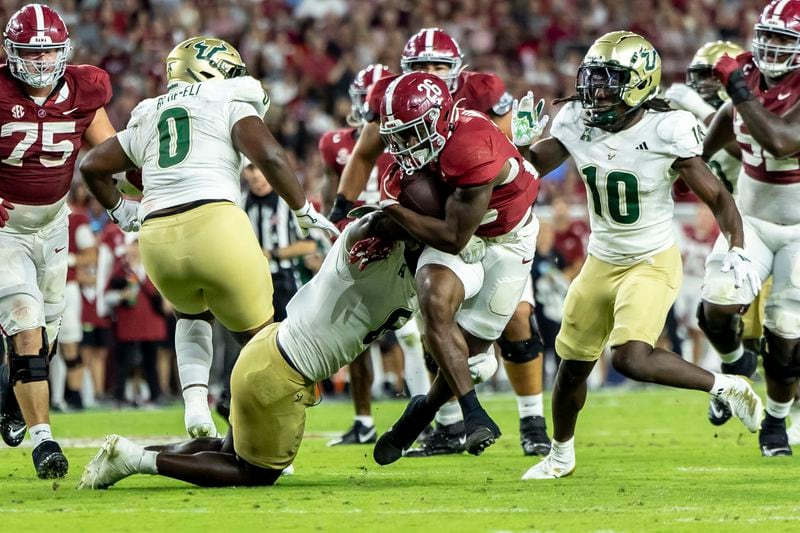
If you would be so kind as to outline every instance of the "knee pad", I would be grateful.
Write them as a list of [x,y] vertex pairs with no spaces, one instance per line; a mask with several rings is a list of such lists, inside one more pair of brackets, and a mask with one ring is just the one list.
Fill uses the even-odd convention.
[[79,353],[75,358],[69,360],[65,359],[64,360],[65,365],[68,370],[80,367],[83,363],[82,358]]
[[530,318],[531,337],[523,341],[508,341],[501,336],[497,341],[501,349],[501,357],[507,361],[518,364],[525,363],[534,360],[542,355],[544,351],[544,344],[535,314],[531,311]]
[[697,309],[696,315],[698,322],[698,326],[706,335],[713,344],[729,345],[727,344],[737,345],[741,338],[744,327],[741,314],[737,313],[727,316],[727,322],[720,325],[712,326],[707,323],[702,300]]
[[776,336],[772,332],[765,328],[766,348],[763,353],[763,364],[765,372],[773,379],[781,383],[790,384],[794,382],[800,375],[800,342],[796,342],[790,354],[786,354],[784,348],[781,344],[785,344],[786,340]]
[[49,361],[47,344],[45,338],[45,343],[37,355],[20,355],[15,352],[13,345],[9,344],[8,349],[9,360],[10,382],[12,387],[17,382],[26,383],[40,381],[47,381],[49,373]]

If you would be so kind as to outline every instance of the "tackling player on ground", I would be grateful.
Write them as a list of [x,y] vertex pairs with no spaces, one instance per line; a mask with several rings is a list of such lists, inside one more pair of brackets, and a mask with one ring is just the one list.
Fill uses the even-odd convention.
[[[161,294],[173,304],[178,319],[176,329],[176,355],[185,404],[185,426],[190,436],[217,436],[207,401],[209,371],[213,354],[211,321],[216,318],[243,343],[273,321],[272,288],[269,266],[246,215],[237,204],[240,196],[240,174],[243,154],[267,176],[271,184],[293,210],[301,229],[319,228],[337,233],[335,227],[311,207],[284,153],[262,121],[270,100],[258,81],[249,76],[239,53],[227,42],[209,37],[195,37],[178,44],[165,60],[169,93],[142,102],[135,108],[125,131],[86,154],[80,168],[90,190],[102,205],[112,210],[122,230],[131,231],[141,226],[139,241],[146,272]],[[121,197],[110,175],[136,167],[142,168],[144,196],[140,204]]]
[[[791,407],[800,374],[800,282],[795,275],[800,266],[800,105],[800,0],[773,0],[763,11],[755,27],[752,53],[745,53],[734,58],[725,55],[714,65],[714,74],[732,99],[714,117],[704,144],[704,157],[710,157],[734,141],[738,143],[742,154],[743,171],[739,178],[737,200],[743,214],[746,252],[751,259],[757,276],[762,281],[772,275],[773,288],[766,302],[764,325],[766,344],[763,359],[767,388],[766,414],[759,435],[760,452],[765,456],[792,455],[786,432],[785,419]],[[701,327],[726,364],[755,367],[755,355],[742,348],[741,316],[756,296],[745,287],[735,287],[730,280],[717,272],[725,253],[717,246],[708,260],[701,313]]]
[[756,430],[761,414],[761,401],[743,377],[710,373],[655,345],[681,282],[681,259],[673,235],[672,183],[679,174],[694,192],[713,210],[730,249],[724,254],[724,275],[749,290],[757,290],[758,282],[743,250],[742,222],[732,197],[699,156],[702,151],[700,127],[687,111],[671,111],[665,101],[656,99],[661,75],[661,59],[649,41],[632,32],[618,31],[601,36],[588,51],[577,73],[577,95],[569,98],[552,123],[551,137],[538,142],[529,149],[532,163],[544,175],[571,156],[582,175],[591,198],[589,256],[567,293],[562,324],[555,350],[562,359],[555,381],[552,400],[554,431],[551,454],[526,472],[522,479],[546,479],[567,476],[575,469],[574,433],[578,415],[586,400],[588,376],[606,345],[611,345],[613,367],[628,379],[708,392],[725,400],[750,431]]
[[19,446],[28,427],[34,444],[32,458],[39,478],[64,477],[69,463],[53,439],[49,419],[48,364],[58,333],[64,306],[64,293],[68,264],[68,208],[66,202],[78,152],[83,145],[94,146],[115,134],[104,108],[111,98],[111,87],[107,72],[95,67],[67,65],[70,43],[68,28],[55,10],[42,4],[27,4],[10,18],[3,34],[7,64],[0,68],[0,273],[0,332],[7,345],[7,362],[0,367],[0,435],[8,446]]

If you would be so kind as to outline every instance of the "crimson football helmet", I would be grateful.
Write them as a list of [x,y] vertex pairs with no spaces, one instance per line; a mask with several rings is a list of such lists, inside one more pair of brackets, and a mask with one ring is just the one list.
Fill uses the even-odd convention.
[[366,121],[364,114],[366,109],[366,99],[369,89],[380,79],[395,75],[387,66],[379,63],[367,66],[359,72],[351,83],[349,89],[349,94],[351,101],[351,114],[347,117],[347,121],[350,126],[359,127],[363,125]]
[[457,88],[459,76],[464,67],[463,62],[463,55],[457,41],[443,30],[438,28],[424,28],[414,35],[407,41],[401,59],[401,68],[404,73],[415,71],[415,64],[424,63],[440,63],[449,65],[450,67],[447,75],[443,77],[450,92],[454,93]]
[[[27,85],[37,88],[52,86],[63,76],[66,68],[67,57],[71,49],[69,35],[66,25],[58,13],[50,7],[40,4],[27,4],[15,13],[9,20],[5,29],[3,46],[7,57],[7,61],[11,74]],[[46,52],[57,51],[56,57],[52,60],[32,59],[20,56],[25,52]]]
[[793,70],[800,68],[800,0],[773,0],[764,9],[755,27],[755,35],[752,42],[754,60],[760,71],[769,78],[777,78]]
[[451,130],[451,125],[457,117],[457,112],[445,81],[432,74],[421,72],[412,72],[400,76],[389,85],[381,103],[379,132],[390,153],[405,172],[410,174],[420,169],[435,159],[443,148]]

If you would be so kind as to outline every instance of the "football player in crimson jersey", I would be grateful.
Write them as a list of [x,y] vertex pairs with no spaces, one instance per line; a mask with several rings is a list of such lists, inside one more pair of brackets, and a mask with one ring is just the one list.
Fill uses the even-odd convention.
[[[427,347],[440,369],[428,396],[414,396],[400,420],[377,441],[373,456],[380,465],[397,461],[452,394],[456,396],[463,412],[467,452],[478,455],[501,435],[497,426],[479,404],[467,366],[468,352],[485,352],[498,339],[516,309],[529,278],[538,224],[531,207],[538,193],[538,178],[513,144],[484,113],[457,108],[444,80],[428,73],[412,72],[395,79],[387,88],[380,109],[380,135],[399,166],[384,178],[390,197],[381,202],[383,211],[425,246],[419,261],[416,276]],[[398,191],[404,175],[421,171],[433,173],[451,193],[447,199],[444,219],[420,215],[398,203]]]
[[[439,28],[424,28],[407,40],[401,60],[401,66],[404,73],[419,71],[431,73],[443,79],[455,102],[460,102],[464,108],[485,113],[511,139],[510,113],[512,98],[501,79],[494,74],[465,71],[462,52],[456,40]],[[526,288],[524,296],[499,341],[504,364],[518,401],[520,420],[521,444],[526,455],[546,453],[549,447],[543,414],[542,385],[542,345],[533,314],[533,286]],[[383,78],[372,87],[367,96],[365,116],[368,122],[363,127],[358,141],[343,171],[330,220],[341,220],[353,205],[351,201],[364,189],[370,172],[376,160],[385,148],[379,138],[377,121],[383,96],[388,86],[395,78]],[[409,451],[411,456],[423,456],[446,453],[459,453],[463,451],[463,431],[462,414],[456,402],[447,402],[437,416],[436,430],[432,439],[427,440],[421,449]]]
[[[346,118],[351,127],[327,132],[320,138],[319,147],[324,166],[325,178],[323,185],[323,209],[328,210],[332,205],[341,173],[352,152],[361,130],[366,122],[364,115],[366,99],[369,89],[380,80],[394,75],[386,65],[374,64],[361,70],[350,84],[351,114]],[[350,389],[355,409],[355,419],[351,428],[340,437],[330,441],[328,445],[360,444],[375,443],[376,433],[371,410],[371,389],[374,375],[369,348],[349,364]],[[426,393],[430,385],[425,365],[420,335],[415,320],[410,320],[394,333],[403,351],[405,380],[411,395]],[[359,196],[355,205],[367,204],[376,205],[380,199],[379,178],[393,161],[392,155],[385,152],[379,156],[371,172],[366,188]],[[353,221],[349,218],[344,218],[339,226]]]
[[579,68],[576,85],[578,94],[568,99],[551,124],[551,136],[534,144],[530,150],[531,161],[540,174],[547,174],[571,156],[584,177],[591,200],[588,258],[569,288],[565,299],[562,325],[556,341],[556,353],[562,358],[553,389],[553,440],[550,454],[524,474],[523,479],[552,479],[570,475],[575,467],[574,435],[578,416],[586,400],[588,376],[607,344],[611,348],[613,366],[628,379],[708,392],[724,399],[752,432],[761,420],[761,402],[744,377],[710,373],[655,345],[681,282],[681,260],[673,232],[672,182],[679,175],[711,207],[727,240],[723,255],[725,275],[751,290],[758,284],[744,250],[742,222],[732,197],[701,160],[702,146],[698,123],[687,111],[671,110],[666,102],[656,98],[661,76],[661,59],[651,43],[633,32],[619,31],[603,35],[590,47]]
[[[756,25],[752,44],[753,52],[719,59],[714,67],[714,74],[732,99],[715,115],[704,143],[704,157],[710,157],[734,140],[741,148],[743,172],[739,176],[737,202],[743,214],[746,250],[760,279],[765,280],[772,274],[773,288],[767,299],[764,322],[767,345],[764,355],[764,367],[767,385],[766,415],[759,434],[761,452],[763,456],[791,455],[785,425],[800,374],[800,282],[795,274],[800,268],[800,144],[800,0],[774,0],[765,7]],[[726,365],[740,367],[743,374],[754,370],[757,362],[754,353],[744,351],[741,341],[741,316],[756,296],[743,288],[735,287],[717,272],[724,253],[718,243],[708,260],[703,292],[700,325]]]
[[35,447],[31,456],[40,478],[64,477],[69,466],[57,443],[53,440],[49,423],[48,360],[51,345],[55,343],[64,306],[64,292],[68,262],[68,209],[66,201],[78,152],[84,145],[95,146],[115,134],[104,109],[111,97],[111,87],[107,73],[95,67],[66,65],[70,44],[68,30],[58,13],[46,5],[28,4],[14,14],[5,27],[3,45],[7,63],[0,68],[0,249],[0,328],[9,345],[8,363],[2,367],[0,382],[0,433],[6,445],[17,446],[22,441],[27,423]]

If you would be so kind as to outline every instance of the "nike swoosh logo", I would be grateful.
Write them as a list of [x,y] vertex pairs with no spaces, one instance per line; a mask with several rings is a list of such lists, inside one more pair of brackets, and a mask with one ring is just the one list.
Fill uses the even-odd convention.
[[465,445],[466,443],[466,436],[461,436],[460,435],[459,440],[460,445]]
[[792,93],[782,93],[778,95],[777,98],[780,101],[782,101],[788,98],[791,94]]
[[719,408],[717,404],[713,401],[710,406],[710,408],[714,417],[719,418],[723,416],[725,414],[723,409]]
[[65,111],[61,114],[63,115],[69,115],[75,111],[78,110],[78,107],[76,107],[71,109],[67,111]]
[[526,264],[530,263],[533,259],[534,258],[530,258],[528,259],[524,259],[522,260],[522,264]]
[[9,431],[9,435],[11,439],[15,439],[22,434],[27,430],[27,426],[23,425],[21,428],[14,431]]
[[373,428],[365,434],[361,435],[362,434],[358,435],[359,442],[363,444],[370,440],[372,438],[376,435],[376,430],[373,426]]
[[61,247],[59,248],[55,248],[54,252],[57,253],[58,253],[64,250],[67,247]]

